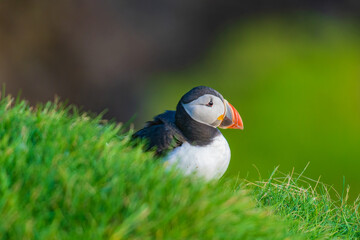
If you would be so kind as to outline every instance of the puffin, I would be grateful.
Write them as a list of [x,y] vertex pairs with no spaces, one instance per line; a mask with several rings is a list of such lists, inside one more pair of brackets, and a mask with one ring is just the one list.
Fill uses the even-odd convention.
[[165,163],[167,167],[174,167],[180,170],[186,175],[194,174],[206,180],[215,180],[221,178],[228,168],[231,156],[229,144],[218,128],[229,129],[243,129],[243,122],[241,117],[237,110],[217,91],[212,88],[205,86],[196,86],[182,96],[176,107],[176,111],[167,111],[154,117],[153,121],[148,121],[143,128],[133,134],[131,138],[144,140],[145,144],[145,151],[151,150],[155,151],[155,155],[161,157]]

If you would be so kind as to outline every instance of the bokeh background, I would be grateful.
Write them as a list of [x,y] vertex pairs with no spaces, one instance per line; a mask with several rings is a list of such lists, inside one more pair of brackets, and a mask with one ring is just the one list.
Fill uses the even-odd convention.
[[332,185],[341,193],[345,183],[351,186],[351,199],[355,198],[360,191],[360,2],[355,0],[333,1],[289,1],[183,0],[73,1],[9,1],[0,2],[0,83],[6,85],[6,92],[16,96],[21,90],[21,96],[34,104],[54,99],[55,95],[87,111],[102,112],[107,109],[106,118],[127,123],[133,116],[136,129],[142,128],[143,122],[164,111],[174,109],[181,96],[195,85],[206,85],[215,88],[238,109],[244,121],[245,131],[223,130],[232,150],[232,160],[226,177],[246,177],[253,180],[268,176],[277,165],[284,172],[301,172],[309,161],[305,175]]

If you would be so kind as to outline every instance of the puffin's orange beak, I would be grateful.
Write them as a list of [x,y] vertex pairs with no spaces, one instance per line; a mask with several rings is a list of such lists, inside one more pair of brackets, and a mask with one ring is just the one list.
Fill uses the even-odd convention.
[[220,119],[223,118],[221,123],[219,127],[222,128],[229,129],[227,128],[236,129],[243,129],[243,123],[240,115],[236,109],[227,101],[225,99],[225,105],[226,109],[225,114],[219,117]]

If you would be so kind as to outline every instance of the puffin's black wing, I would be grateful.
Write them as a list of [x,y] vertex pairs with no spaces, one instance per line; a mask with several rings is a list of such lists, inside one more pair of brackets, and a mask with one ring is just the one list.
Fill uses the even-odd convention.
[[175,125],[175,111],[168,111],[156,116],[153,121],[148,121],[144,128],[140,130],[133,134],[133,140],[138,138],[147,140],[147,146],[146,151],[150,150],[154,148],[156,149],[156,155],[164,155],[170,150],[182,145],[182,143],[186,141],[186,139],[181,132]]

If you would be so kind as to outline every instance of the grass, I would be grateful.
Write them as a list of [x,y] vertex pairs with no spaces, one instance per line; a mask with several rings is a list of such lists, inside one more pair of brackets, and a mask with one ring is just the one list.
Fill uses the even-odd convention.
[[[270,206],[275,210],[275,214],[290,220],[290,231],[297,233],[306,233],[308,238],[315,239],[322,238],[331,239],[333,238],[360,239],[360,217],[359,212],[360,200],[359,196],[351,205],[347,203],[349,191],[349,186],[340,194],[332,187],[318,181],[313,180],[296,173],[286,174],[281,172],[276,168],[270,178],[266,181],[248,182],[242,187],[250,188],[258,203],[258,207]],[[334,202],[334,198],[339,200]]]
[[71,107],[65,107],[58,103],[50,103],[32,108],[25,102],[6,97],[0,100],[0,239],[255,239],[295,239],[324,238],[331,236],[342,238],[352,238],[359,235],[359,216],[356,206],[350,206],[344,202],[340,205],[329,198],[326,192],[319,193],[313,188],[307,191],[299,191],[300,187],[294,179],[286,177],[282,180],[273,176],[267,182],[249,183],[243,181],[239,184],[229,181],[206,183],[194,177],[185,177],[173,170],[166,171],[160,159],[154,159],[151,153],[143,153],[141,147],[132,147],[129,143],[131,133],[124,131],[121,125],[105,122],[99,117],[92,117]]

